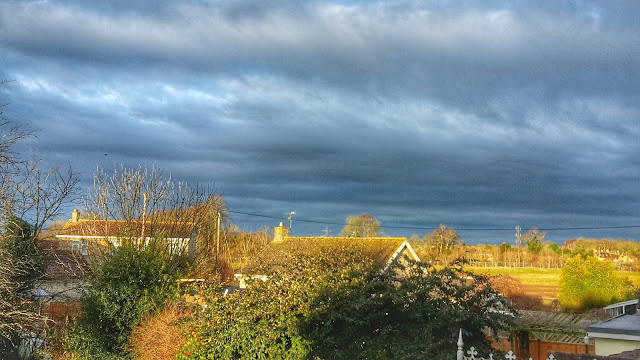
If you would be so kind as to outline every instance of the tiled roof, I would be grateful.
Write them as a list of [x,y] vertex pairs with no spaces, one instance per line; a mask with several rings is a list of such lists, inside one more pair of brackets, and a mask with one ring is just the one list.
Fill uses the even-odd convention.
[[316,255],[326,251],[339,253],[349,248],[357,250],[364,256],[373,262],[376,267],[383,267],[406,240],[405,238],[380,237],[368,238],[338,237],[285,237],[283,241],[276,241],[269,243],[265,249],[250,263],[243,269],[243,273],[248,274],[255,274],[278,265],[285,263],[293,257],[300,255]]
[[[118,220],[78,220],[76,223],[70,220],[64,226],[57,236],[59,237],[70,236],[107,237],[140,236],[142,229],[142,222],[137,222]],[[160,234],[172,238],[189,238],[195,226],[191,223],[173,222],[152,222],[148,221],[144,223],[146,236],[151,236],[155,234]]]

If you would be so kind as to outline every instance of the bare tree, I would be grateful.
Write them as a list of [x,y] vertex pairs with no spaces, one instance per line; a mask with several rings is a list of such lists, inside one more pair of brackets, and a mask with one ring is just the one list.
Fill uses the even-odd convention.
[[[187,253],[188,249],[171,242],[177,237],[188,237],[195,229],[200,234],[197,238],[198,245],[194,249],[202,255],[197,257],[197,261],[203,261],[212,255],[218,235],[218,215],[222,225],[229,221],[226,216],[226,205],[222,196],[215,193],[216,189],[174,181],[170,176],[165,176],[163,171],[153,167],[140,166],[133,168],[121,167],[110,174],[99,168],[94,175],[94,184],[85,200],[85,210],[95,215],[94,224],[96,234],[108,234],[113,233],[114,219],[120,223],[118,236],[121,241],[127,241],[139,246],[152,245],[172,258],[179,258]],[[101,256],[107,253],[102,251]]]
[[462,241],[460,239],[460,235],[452,228],[448,228],[442,223],[439,228],[434,230],[431,234],[425,235],[423,239],[435,252],[433,255],[436,260],[442,260],[441,256],[448,253],[450,249],[456,245],[462,244]]
[[16,150],[17,144],[35,135],[22,125],[15,125],[3,117],[4,104],[0,104],[0,246],[0,299],[0,340],[3,344],[14,341],[23,333],[36,331],[45,323],[46,318],[38,313],[32,289],[25,289],[25,284],[19,279],[28,278],[31,282],[33,277],[22,274],[37,266],[31,258],[16,256],[16,252],[11,251],[10,247],[15,235],[10,225],[18,219],[29,224],[29,234],[23,234],[25,241],[36,241],[45,224],[51,219],[60,215],[62,206],[73,194],[78,179],[71,169],[52,168],[44,171],[40,159],[34,155],[27,161]]

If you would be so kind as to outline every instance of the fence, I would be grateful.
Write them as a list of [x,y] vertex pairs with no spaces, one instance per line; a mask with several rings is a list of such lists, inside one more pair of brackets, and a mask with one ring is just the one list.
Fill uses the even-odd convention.
[[[494,359],[493,354],[489,354],[489,358],[478,357],[478,353],[472,345],[466,352],[467,355],[465,355],[464,346],[464,342],[462,336],[462,329],[460,329],[459,334],[457,345],[458,348],[456,360],[497,360],[499,359]],[[505,360],[517,360],[516,355],[510,350],[504,357]],[[546,360],[554,360],[556,359],[552,353]],[[527,360],[533,360],[531,357]],[[595,358],[592,360],[596,360]]]

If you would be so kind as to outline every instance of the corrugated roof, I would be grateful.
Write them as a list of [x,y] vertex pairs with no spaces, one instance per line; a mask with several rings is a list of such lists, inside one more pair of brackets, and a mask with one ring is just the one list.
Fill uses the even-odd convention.
[[354,249],[360,252],[363,256],[372,261],[375,266],[380,267],[385,265],[406,240],[405,238],[385,237],[362,238],[344,237],[285,237],[283,241],[276,241],[269,243],[265,249],[249,264],[243,269],[243,273],[248,274],[255,274],[265,270],[271,269],[275,266],[284,264],[293,257],[301,255],[317,255],[323,252],[333,252],[337,253],[346,251],[349,249]]

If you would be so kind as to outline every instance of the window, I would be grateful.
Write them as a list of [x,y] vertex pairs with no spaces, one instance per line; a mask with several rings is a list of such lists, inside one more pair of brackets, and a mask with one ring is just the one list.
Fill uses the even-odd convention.
[[72,251],[77,251],[81,253],[83,255],[88,255],[88,240],[84,239],[80,239],[82,240],[73,240],[72,243]]

